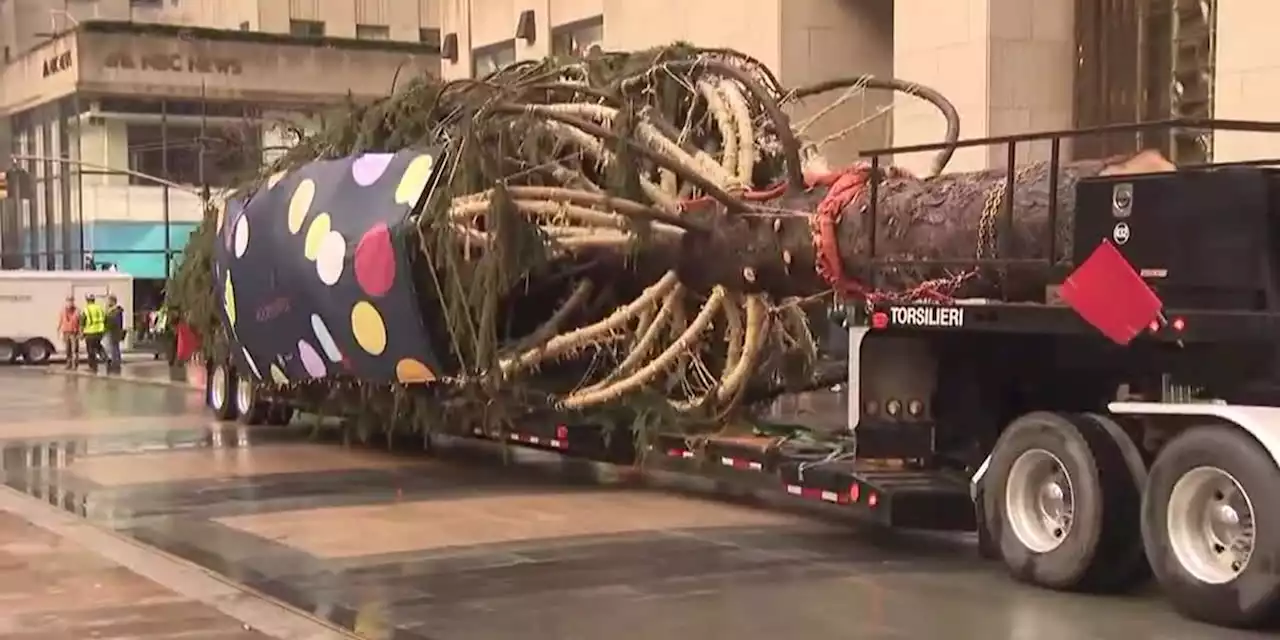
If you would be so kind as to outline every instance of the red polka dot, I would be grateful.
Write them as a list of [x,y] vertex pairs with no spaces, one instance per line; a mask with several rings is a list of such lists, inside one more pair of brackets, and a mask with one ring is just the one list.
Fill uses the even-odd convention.
[[377,297],[385,295],[391,288],[394,282],[396,269],[396,260],[389,228],[384,224],[379,224],[365,233],[357,243],[354,258],[354,269],[357,282],[367,295]]

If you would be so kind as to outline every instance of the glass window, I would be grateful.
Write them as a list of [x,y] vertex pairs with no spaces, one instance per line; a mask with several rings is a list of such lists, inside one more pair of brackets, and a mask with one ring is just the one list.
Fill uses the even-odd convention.
[[294,36],[305,37],[321,37],[325,36],[325,23],[321,21],[303,20],[290,20],[290,34]]
[[419,42],[439,48],[442,40],[441,29],[430,27],[419,28]]
[[552,40],[551,47],[553,55],[563,56],[568,55],[583,55],[593,48],[603,46],[603,18],[598,18],[572,23],[552,30]]
[[480,78],[486,76],[503,67],[515,62],[515,44],[513,40],[475,50],[473,50],[472,73],[473,77]]
[[[231,186],[257,169],[261,162],[261,126],[251,123],[219,124],[210,123],[203,131],[199,125],[166,123],[130,123],[126,125],[127,145],[131,170],[181,184],[194,185],[208,184],[213,187]],[[153,185],[155,183],[135,176],[130,176],[131,184]]]
[[357,24],[355,33],[358,39],[369,40],[390,40],[390,30],[388,25],[377,25]]

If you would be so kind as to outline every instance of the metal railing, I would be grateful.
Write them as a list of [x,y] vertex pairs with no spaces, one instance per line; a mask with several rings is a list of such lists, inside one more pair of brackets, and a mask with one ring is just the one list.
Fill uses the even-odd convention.
[[[1063,141],[1093,135],[1133,133],[1161,130],[1190,129],[1280,134],[1280,122],[1202,119],[1170,119],[1163,120],[970,139],[949,143],[945,142],[873,149],[862,152],[859,156],[868,159],[873,178],[870,182],[867,212],[868,254],[866,263],[872,267],[874,279],[878,280],[888,269],[914,267],[966,267],[970,268],[1031,266],[1052,267],[1055,263],[1059,209],[1058,192],[1061,176],[1061,149]],[[883,175],[882,160],[885,156],[956,149],[1006,145],[1006,157],[1004,191],[999,214],[997,240],[1004,256],[1013,230],[1018,148],[1020,144],[1048,141],[1050,148],[1048,187],[1049,197],[1046,230],[1049,236],[1044,258],[905,259],[879,256],[877,244],[879,219],[879,189]],[[1193,166],[1244,166],[1280,165],[1280,158]]]

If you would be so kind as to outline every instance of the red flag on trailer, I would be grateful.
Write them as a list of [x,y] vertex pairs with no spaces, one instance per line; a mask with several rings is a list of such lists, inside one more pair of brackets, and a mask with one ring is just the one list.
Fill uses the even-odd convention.
[[1105,240],[1063,283],[1060,296],[1087,322],[1117,344],[1126,345],[1160,316],[1163,304],[1155,293],[1109,240]]

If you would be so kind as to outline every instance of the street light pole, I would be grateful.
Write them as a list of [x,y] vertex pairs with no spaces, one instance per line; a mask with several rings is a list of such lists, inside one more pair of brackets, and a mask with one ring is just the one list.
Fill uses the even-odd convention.
[[[66,166],[131,176],[163,187],[163,208],[165,243],[164,256],[166,281],[171,273],[171,252],[170,227],[169,196],[171,189],[195,195],[200,199],[202,213],[208,209],[212,197],[208,188],[197,189],[168,180],[161,177],[129,169],[121,169],[86,161],[64,157],[54,157],[24,154],[14,154],[10,156],[12,161],[47,162],[59,163]],[[81,205],[80,220],[83,233],[83,199],[82,195],[83,185],[82,180],[79,188],[81,195]],[[80,261],[83,265],[86,252],[82,240]],[[26,173],[21,169],[15,169],[19,172]],[[25,193],[25,189],[18,192]]]
[[11,160],[18,160],[38,162],[53,162],[93,170],[131,176],[173,189],[201,197],[201,191],[193,187],[173,182],[157,176],[129,169],[123,169],[81,160],[64,157],[55,157],[21,154],[10,155]]

